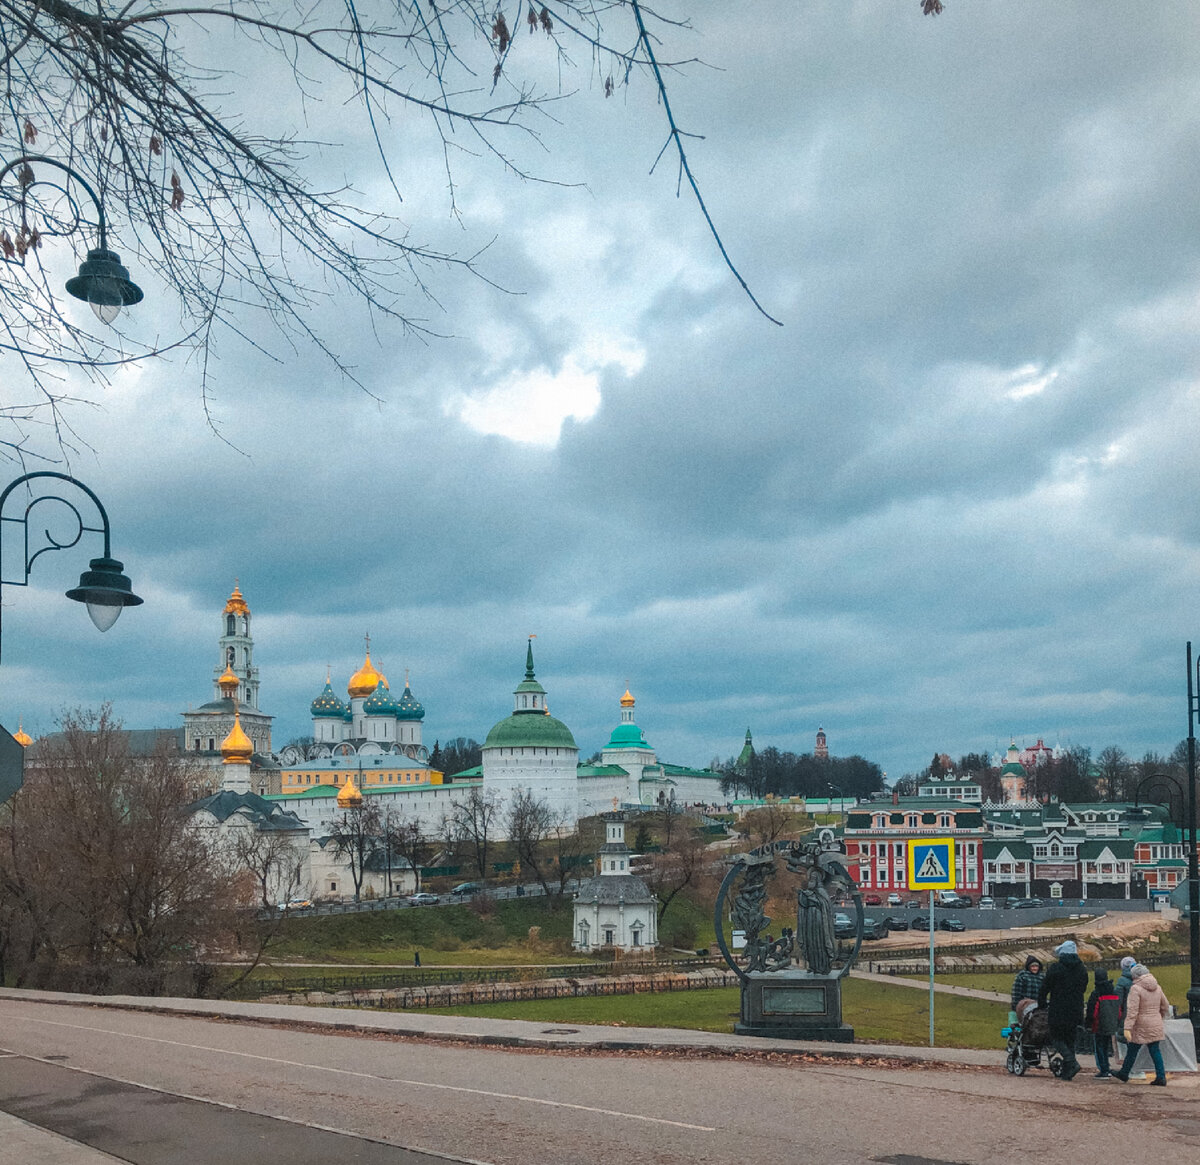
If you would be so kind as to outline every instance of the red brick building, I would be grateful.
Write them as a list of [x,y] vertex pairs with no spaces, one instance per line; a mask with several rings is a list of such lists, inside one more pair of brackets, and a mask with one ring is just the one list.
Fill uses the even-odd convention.
[[932,804],[928,797],[895,799],[891,802],[858,805],[846,815],[845,835],[848,871],[858,882],[862,890],[907,893],[907,841],[933,837],[955,838],[956,890],[976,896],[982,892],[983,874],[983,841],[987,837],[980,805],[953,800]]

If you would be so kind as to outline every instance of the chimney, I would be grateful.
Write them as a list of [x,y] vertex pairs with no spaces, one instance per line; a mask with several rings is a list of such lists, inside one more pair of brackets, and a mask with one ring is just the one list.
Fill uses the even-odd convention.
[[892,802],[894,806],[898,805],[899,797],[899,793],[898,788],[894,788],[892,796]]

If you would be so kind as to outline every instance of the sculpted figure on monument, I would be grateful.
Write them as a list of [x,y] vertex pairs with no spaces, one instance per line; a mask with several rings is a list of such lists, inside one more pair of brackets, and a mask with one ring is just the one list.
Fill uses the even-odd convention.
[[801,955],[809,972],[816,975],[829,975],[837,950],[834,926],[832,903],[827,887],[828,874],[820,866],[814,864],[809,868],[806,885],[798,893],[798,937]]

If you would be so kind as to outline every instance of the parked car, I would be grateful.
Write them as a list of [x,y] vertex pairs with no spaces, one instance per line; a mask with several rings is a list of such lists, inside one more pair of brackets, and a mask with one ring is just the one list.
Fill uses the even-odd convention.
[[872,894],[864,897],[863,901],[865,905],[871,905],[873,906],[882,904],[882,898],[878,895]]
[[948,917],[941,919],[938,923],[938,929],[943,930],[957,932],[962,932],[967,929],[966,925],[959,919],[954,917]]
[[995,909],[996,906],[994,898],[990,896],[981,896],[977,904],[979,909]]
[[1011,908],[1018,909],[1030,909],[1042,907],[1045,904],[1041,898],[1034,897],[1017,899],[1013,904]]
[[487,888],[485,884],[481,882],[463,882],[452,888],[450,892],[451,897],[458,898],[463,898],[472,896],[476,894],[484,892]]
[[853,938],[856,934],[856,927],[854,921],[849,918],[846,914],[840,913],[836,913],[834,919],[834,932],[836,938]]
[[896,892],[890,892],[887,897],[887,903],[889,906],[898,907],[903,905],[903,896]]
[[890,931],[905,931],[909,929],[909,920],[902,916],[889,916],[884,921]]
[[962,895],[954,891],[939,891],[937,895],[937,903],[939,907],[952,909],[967,908],[973,905],[973,899],[967,895]]
[[918,914],[912,919],[911,926],[912,930],[920,930],[929,931],[929,919],[928,915]]
[[888,932],[887,922],[882,919],[876,919],[872,917],[864,917],[863,924],[863,935],[864,939],[881,939],[886,937]]
[[436,904],[440,901],[440,897],[435,894],[427,892],[419,892],[409,896],[408,901],[411,905],[416,906]]
[[919,898],[914,898],[905,903],[905,909],[922,909],[923,904]]

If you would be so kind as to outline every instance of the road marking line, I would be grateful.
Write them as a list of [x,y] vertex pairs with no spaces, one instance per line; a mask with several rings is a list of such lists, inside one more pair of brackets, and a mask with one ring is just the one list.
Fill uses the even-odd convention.
[[23,1016],[9,1016],[28,1022],[130,1038],[177,1047],[233,1056],[286,1066],[305,1068],[318,1071],[409,1086],[524,1102],[549,1107],[580,1111],[708,1133],[715,1132],[717,1128],[622,1111],[528,1096],[382,1075],[291,1060],[108,1029]]

